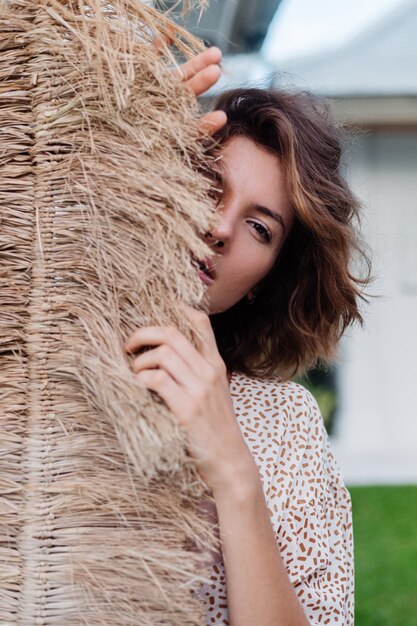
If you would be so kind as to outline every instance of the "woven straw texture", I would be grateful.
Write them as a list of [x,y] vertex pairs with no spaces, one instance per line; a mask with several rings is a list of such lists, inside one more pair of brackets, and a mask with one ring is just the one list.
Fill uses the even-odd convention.
[[174,323],[192,340],[192,331],[178,303],[197,304],[205,291],[189,256],[205,257],[209,250],[200,238],[212,218],[206,179],[194,168],[204,157],[199,143],[193,96],[166,69],[174,61],[167,49],[162,56],[150,42],[154,37],[169,36],[187,58],[200,48],[200,43],[171,23],[166,16],[137,0],[92,1],[0,0],[0,321],[0,442],[0,624],[21,626],[118,625],[201,625],[204,611],[193,592],[205,574],[202,564],[214,540],[206,522],[198,517],[196,505],[205,488],[187,454],[182,434],[168,410],[155,394],[139,386],[131,370],[131,358],[123,354],[122,343],[138,326]]

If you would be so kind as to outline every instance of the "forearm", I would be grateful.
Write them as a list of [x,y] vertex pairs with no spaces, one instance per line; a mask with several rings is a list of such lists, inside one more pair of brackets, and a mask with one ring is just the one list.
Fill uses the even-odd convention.
[[245,469],[235,480],[231,479],[227,487],[223,486],[215,495],[225,567],[229,615],[231,626],[308,626],[309,624],[290,581],[278,549],[266,504],[259,475],[255,465],[245,463]]

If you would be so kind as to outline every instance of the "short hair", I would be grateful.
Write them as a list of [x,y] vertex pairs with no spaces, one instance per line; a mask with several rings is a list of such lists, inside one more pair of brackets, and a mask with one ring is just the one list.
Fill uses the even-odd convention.
[[[347,327],[356,321],[364,323],[358,307],[359,299],[365,299],[364,287],[369,280],[370,263],[359,242],[356,225],[360,205],[341,174],[341,132],[332,120],[327,102],[306,91],[294,92],[277,89],[241,88],[222,92],[212,108],[226,111],[227,123],[215,136],[218,151],[234,136],[245,136],[278,157],[284,169],[288,192],[294,213],[294,223],[273,267],[259,284],[254,304],[248,304],[244,298],[225,311],[210,316],[219,351],[229,370],[259,376],[278,375],[288,377],[301,374],[320,363],[328,363],[334,360],[339,339]],[[352,260],[360,255],[365,261],[368,273],[362,278],[352,274]]]

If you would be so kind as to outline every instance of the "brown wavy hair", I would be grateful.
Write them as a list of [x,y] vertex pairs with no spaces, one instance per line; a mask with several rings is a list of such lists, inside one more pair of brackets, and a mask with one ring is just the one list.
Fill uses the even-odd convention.
[[[241,88],[224,92],[214,104],[214,108],[226,111],[228,122],[216,135],[216,150],[220,150],[234,136],[245,136],[278,157],[285,171],[288,191],[295,217],[294,223],[273,267],[257,286],[255,303],[249,304],[244,298],[224,312],[210,316],[220,353],[229,370],[258,376],[279,375],[285,377],[301,374],[320,363],[328,363],[334,360],[338,342],[345,329],[354,322],[364,323],[358,305],[360,299],[365,300],[364,288],[369,280],[370,263],[360,244],[357,233],[359,203],[341,174],[342,134],[330,117],[328,103],[308,92],[291,92],[275,89]],[[359,258],[364,259],[366,270],[364,277],[353,275],[352,264],[358,269]]]

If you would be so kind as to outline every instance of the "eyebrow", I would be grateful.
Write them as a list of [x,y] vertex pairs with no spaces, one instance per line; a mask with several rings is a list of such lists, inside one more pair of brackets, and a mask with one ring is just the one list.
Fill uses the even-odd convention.
[[[281,227],[285,235],[286,233],[286,226],[282,215],[278,212],[272,210],[267,207],[260,205],[256,203],[252,203],[251,207],[258,212],[270,217],[276,221]],[[214,177],[219,183],[223,183],[226,188],[227,182],[226,169],[222,163],[217,163],[218,167],[212,170]]]
[[268,208],[255,203],[253,203],[252,206],[255,210],[263,214],[272,218],[279,223],[283,230],[284,234],[286,233],[286,228],[284,220],[281,214],[272,210]]

